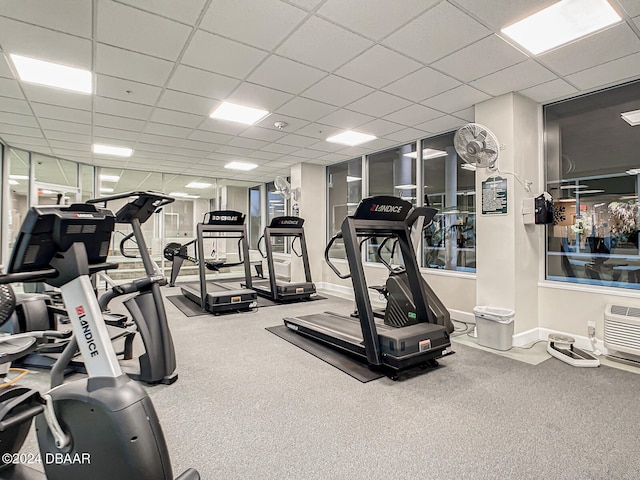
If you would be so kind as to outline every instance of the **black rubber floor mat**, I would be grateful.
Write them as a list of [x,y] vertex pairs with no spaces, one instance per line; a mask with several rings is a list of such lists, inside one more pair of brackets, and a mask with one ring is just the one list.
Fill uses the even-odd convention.
[[266,330],[313,355],[347,374],[363,383],[375,380],[385,376],[385,375],[370,369],[367,364],[340,352],[321,343],[295,333],[283,325],[267,327]]

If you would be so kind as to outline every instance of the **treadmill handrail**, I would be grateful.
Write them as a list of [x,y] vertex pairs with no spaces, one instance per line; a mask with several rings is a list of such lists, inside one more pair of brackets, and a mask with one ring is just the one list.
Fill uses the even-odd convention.
[[264,253],[260,246],[261,242],[265,241],[265,237],[263,234],[259,239],[257,243],[257,249],[260,254],[261,254],[262,258],[267,258],[267,255],[265,251]]
[[331,248],[337,239],[342,238],[342,234],[343,233],[339,232],[333,236],[330,240],[325,249],[324,256],[325,260],[328,265],[338,277],[342,279],[346,279],[351,277],[351,273],[346,274],[342,274],[338,269],[331,261],[329,256],[329,252]]

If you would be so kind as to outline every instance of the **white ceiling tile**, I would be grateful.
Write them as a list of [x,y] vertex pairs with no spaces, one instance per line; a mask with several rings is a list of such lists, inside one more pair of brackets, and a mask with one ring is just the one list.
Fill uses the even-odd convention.
[[74,155],[90,154],[90,148],[88,144],[84,143],[85,144],[65,141],[51,140],[50,141],[51,146],[58,155],[62,151],[68,151],[69,153],[73,152]]
[[281,144],[295,146],[301,148],[306,148],[316,143],[318,143],[318,139],[295,134],[289,134],[284,137],[276,142]]
[[411,57],[427,63],[430,63],[451,53],[484,37],[491,33],[487,28],[448,2],[442,2],[384,40],[383,43]]
[[183,64],[213,72],[238,78],[245,78],[266,56],[265,52],[231,40],[199,30],[193,37],[181,60]]
[[321,160],[328,164],[340,162],[351,158],[347,156],[346,155],[334,153],[330,153],[323,156],[318,159]]
[[16,125],[39,128],[37,121],[33,115],[27,115],[5,112],[0,113],[0,120],[5,123]]
[[194,140],[185,140],[180,144],[180,148],[184,148],[193,150],[197,150],[207,152],[212,152],[215,147],[211,143],[198,141]]
[[373,39],[378,40],[384,37],[427,9],[440,0],[395,0],[391,2],[387,0],[354,0],[350,1],[338,0],[329,0],[318,9],[317,13],[349,29]]
[[562,79],[557,79],[544,83],[526,89],[520,90],[520,93],[530,98],[539,103],[543,103],[559,99],[577,93],[577,89]]
[[139,138],[139,144],[146,144],[145,149],[149,149],[149,144],[152,144],[159,148],[155,150],[149,150],[152,151],[164,151],[163,146],[177,147],[183,140],[179,138],[173,138],[156,135],[147,133],[143,133]]
[[296,151],[295,152],[295,156],[304,159],[313,159],[318,158],[325,155],[325,152],[315,150],[311,149],[300,149]]
[[490,96],[468,85],[462,85],[458,87],[430,98],[422,103],[428,106],[439,110],[443,112],[450,113],[469,107],[486,100],[490,98]]
[[209,98],[224,100],[231,91],[239,84],[239,80],[183,65],[178,65],[168,84],[168,88]]
[[211,99],[172,90],[165,90],[157,105],[162,108],[184,112],[202,116],[206,116],[210,114],[216,101]]
[[378,118],[368,123],[364,124],[359,127],[364,131],[368,132],[379,137],[395,132],[404,128],[402,125],[382,119]]
[[454,112],[453,114],[457,117],[466,121],[467,122],[474,122],[475,120],[475,106],[473,106]]
[[306,10],[311,11],[315,10],[316,7],[320,4],[324,2],[326,0],[288,0],[288,2]]
[[89,145],[93,142],[90,135],[83,135],[74,133],[54,131],[45,131],[45,134],[48,139],[83,144]]
[[226,143],[233,138],[231,135],[223,134],[209,131],[197,130],[188,135],[188,139],[193,140],[215,144],[222,144]]
[[[262,109],[270,111],[274,111],[292,98],[291,94],[286,93],[259,85],[244,82],[230,95],[228,96],[226,100],[246,106]],[[218,106],[214,104],[214,109]]]
[[0,96],[9,97],[20,99],[24,99],[24,96],[17,81],[11,78],[0,78]]
[[372,121],[374,117],[349,110],[343,109],[339,109],[317,121],[318,123],[342,129],[354,129],[363,124]]
[[156,15],[108,0],[97,0],[97,30],[96,41],[170,60],[176,60],[192,30],[192,28]]
[[279,144],[280,143],[270,143],[259,150],[273,153],[277,153],[283,155],[287,155],[292,153],[300,149],[299,147],[295,146]]
[[58,0],[54,2],[38,0],[21,0],[16,2],[8,1],[2,2],[2,15],[20,20],[29,23],[78,36],[91,37],[92,3],[85,0]]
[[239,135],[240,138],[256,139],[268,142],[273,142],[286,135],[286,131],[282,130],[269,128],[265,128],[253,126],[246,130]]
[[266,1],[244,0],[217,0],[211,4],[200,25],[200,28],[230,38],[241,41],[265,50],[273,50],[305,17],[307,13],[300,9],[277,0]]
[[[530,59],[518,64],[504,69],[481,78],[470,83],[470,85],[493,96],[498,96],[503,94],[528,88],[535,85],[550,81],[558,77],[552,72],[532,59]],[[432,105],[431,99],[425,101]]]
[[[31,105],[35,114],[39,117],[48,118],[56,120],[90,124],[91,122],[91,112],[89,111],[74,109],[51,105],[32,102]],[[2,99],[0,99],[0,110],[2,110]]]
[[372,92],[374,89],[334,75],[331,75],[321,80],[316,84],[302,93],[302,96],[325,103],[341,107],[358,99]]
[[2,139],[9,145],[13,147],[20,148],[26,150],[31,150],[32,148],[37,146],[48,147],[48,142],[44,138],[28,137],[21,136],[17,135],[11,135],[2,135]]
[[311,17],[299,28],[277,49],[277,53],[301,62],[331,72],[372,45],[370,41],[317,17]]
[[290,93],[297,94],[308,88],[319,80],[327,75],[325,72],[276,55],[270,55],[247,79],[248,81]]
[[454,130],[460,127],[466,123],[465,121],[457,117],[450,115],[446,115],[423,123],[416,126],[421,130],[422,130],[436,134],[442,133]]
[[204,130],[210,131],[223,134],[231,135],[235,136],[242,132],[248,128],[248,126],[243,124],[215,119],[210,118],[206,118],[204,122],[199,126],[199,129]]
[[298,133],[296,134],[317,138],[323,140],[335,134],[339,133],[342,129],[337,127],[333,127],[325,125],[318,123],[312,123],[301,128],[294,133]]
[[[253,126],[249,130],[256,128],[266,128],[274,130],[283,136],[288,133],[294,132],[307,125],[309,122],[297,118],[280,115],[270,115]],[[288,124],[284,129],[280,129],[275,126],[275,122],[284,122]]]
[[410,105],[412,102],[396,96],[380,91],[376,91],[348,105],[346,108],[377,117],[381,117]]
[[442,72],[464,82],[468,82],[526,60],[528,57],[496,35],[491,35],[436,62],[432,66]]
[[488,0],[456,0],[456,3],[491,27],[497,29],[503,28],[512,24],[557,2],[559,0],[510,0],[506,2],[502,1]]
[[415,101],[419,101],[459,86],[461,82],[451,77],[437,71],[429,67],[424,68],[405,77],[383,88],[384,91]]
[[440,116],[443,114],[425,106],[417,104],[413,104],[389,115],[385,116],[386,120],[401,124],[407,126],[412,127],[416,125]]
[[605,63],[640,51],[640,40],[627,24],[624,23],[554,50],[538,57],[541,62],[547,65],[562,75],[567,75],[595,65]]
[[145,124],[145,120],[142,120],[111,115],[99,113],[94,113],[93,120],[94,125],[96,125],[118,129],[125,129],[138,132],[141,131]]
[[8,62],[6,55],[4,53],[0,53],[0,77],[14,79],[14,77],[13,73],[10,68]]
[[193,24],[198,19],[207,0],[181,0],[177,2],[174,0],[120,0],[122,3],[126,3],[137,8],[188,24]]
[[623,7],[629,16],[632,17],[640,15],[640,3],[636,0],[617,0]]
[[403,55],[392,51],[387,48],[380,45],[375,46],[358,56],[336,71],[336,74],[361,83],[377,88],[381,87],[399,79],[421,68],[422,64],[414,61]]
[[39,138],[43,138],[43,134],[39,127],[17,125],[4,122],[8,120],[3,114],[0,119],[4,121],[0,124],[0,136],[5,134]]
[[93,126],[93,133],[94,143],[101,143],[97,140],[102,139],[120,139],[130,141],[136,141],[139,136],[139,131],[135,131],[118,129],[98,126]]
[[25,94],[30,102],[35,102],[61,106],[83,110],[91,111],[92,96],[75,92],[51,88],[44,86],[32,84],[24,84],[23,87]]
[[300,118],[305,118],[311,121],[314,121],[336,110],[336,107],[312,100],[301,97],[296,97],[291,100],[282,106],[274,113],[274,117],[277,117],[277,114],[282,114]]
[[241,137],[235,137],[226,144],[232,146],[248,148],[253,149],[258,149],[266,145],[269,142],[266,141]]
[[262,150],[256,150],[248,155],[248,158],[263,160],[272,160],[278,158],[280,158],[282,155],[278,153],[264,151]]
[[97,96],[94,97],[94,111],[98,113],[102,113],[119,116],[139,119],[144,120],[148,118],[152,110],[151,106],[138,104]]
[[195,128],[201,124],[207,117],[160,108],[156,108],[151,115],[150,120],[151,121],[164,124],[173,125],[184,127],[191,129]]
[[313,150],[323,151],[324,153],[331,152],[329,153],[336,152],[343,149],[345,145],[335,144],[337,143],[328,142],[324,139],[320,140],[319,138],[317,143],[313,145]]
[[417,140],[422,138],[428,135],[424,131],[413,128],[405,128],[405,129],[386,135],[385,138],[394,141],[398,143],[403,143]]
[[614,82],[619,82],[623,80],[636,78],[640,77],[640,73],[637,66],[640,65],[640,52],[623,58],[619,59],[567,76],[566,79],[581,89],[586,90],[601,86],[609,85]]
[[96,72],[111,76],[129,79],[152,85],[164,86],[173,66],[171,62],[99,43],[97,44],[96,65]]
[[0,16],[0,44],[5,52],[17,54],[80,68],[91,69],[92,65],[91,61],[92,42],[89,40],[12,20]]
[[244,148],[234,147],[227,145],[223,145],[215,149],[217,153],[227,155],[231,155],[239,157],[246,156],[254,150]]
[[155,105],[162,89],[157,86],[148,85],[128,80],[97,74],[96,77],[96,86],[95,93],[100,96],[137,103],[151,105]]
[[53,130],[62,131],[87,135],[91,135],[91,125],[84,123],[77,123],[59,120],[43,118],[39,118],[39,122],[42,128],[48,130]]
[[170,137],[180,138],[184,139],[191,133],[192,129],[173,125],[168,125],[160,123],[148,122],[145,128],[145,132],[148,133]]
[[382,151],[393,147],[397,145],[397,142],[393,140],[382,138],[378,138],[370,142],[368,142],[364,145],[369,149],[375,151]]

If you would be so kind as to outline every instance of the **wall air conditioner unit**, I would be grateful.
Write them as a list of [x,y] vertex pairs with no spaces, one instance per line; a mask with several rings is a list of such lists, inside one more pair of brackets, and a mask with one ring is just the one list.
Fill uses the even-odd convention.
[[640,308],[611,304],[606,305],[604,317],[604,345],[609,352],[609,356],[613,359],[625,360],[640,363]]

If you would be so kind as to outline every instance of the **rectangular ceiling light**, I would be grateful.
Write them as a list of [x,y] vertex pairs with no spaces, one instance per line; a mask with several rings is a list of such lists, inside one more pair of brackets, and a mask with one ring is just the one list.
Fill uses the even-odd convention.
[[228,102],[224,102],[210,114],[210,118],[232,121],[248,125],[252,125],[267,116],[270,112],[263,110],[244,106]]
[[621,21],[621,18],[606,0],[563,0],[501,30],[507,36],[535,55],[575,40]]
[[120,180],[120,176],[114,175],[110,175],[102,174],[98,177],[101,181],[110,182],[117,182]]
[[636,175],[640,174],[640,168],[631,168],[633,169],[626,170],[626,174],[631,175]]
[[633,110],[635,111],[624,112],[626,113],[621,113],[621,118],[627,122],[628,124],[632,126],[636,126],[640,125],[640,110]]
[[125,157],[129,157],[133,154],[133,150],[130,148],[105,145],[97,144],[93,144],[92,149],[93,153],[98,154],[116,156]]
[[213,184],[209,183],[191,182],[185,186],[186,188],[201,189],[207,188],[213,186],[211,185]]
[[[436,158],[448,155],[446,151],[439,150],[435,149],[427,148],[423,150],[423,157],[422,155],[423,160]],[[417,152],[410,152],[403,155],[403,156],[411,158],[417,159]]]
[[346,177],[346,181],[349,183],[351,182],[360,181],[362,180],[361,177],[347,175]]
[[10,180],[11,179],[18,180],[28,180],[29,178],[29,176],[28,175],[24,175],[12,174],[13,175],[9,175]]
[[64,89],[85,94],[91,94],[93,90],[92,85],[92,73],[88,70],[62,65],[14,54],[9,54],[21,80],[25,82]]
[[199,195],[195,195],[189,194],[182,192],[173,192],[169,193],[169,196],[180,198],[189,199],[197,199],[201,197]]
[[236,162],[231,162],[227,164],[226,164],[224,168],[235,170],[247,171],[255,169],[258,165],[252,163]]
[[106,187],[101,187],[100,190],[101,193],[112,193],[114,192],[114,188]]
[[326,141],[332,143],[336,143],[345,145],[350,146],[354,146],[362,144],[373,140],[377,138],[376,136],[364,133],[348,130],[341,133],[327,138]]
[[416,185],[412,184],[405,184],[401,185],[398,185],[394,186],[394,188],[404,190],[412,189],[416,189],[417,187]]
[[13,179],[9,179],[9,182],[8,180],[9,185],[18,185],[19,183],[18,181]]

